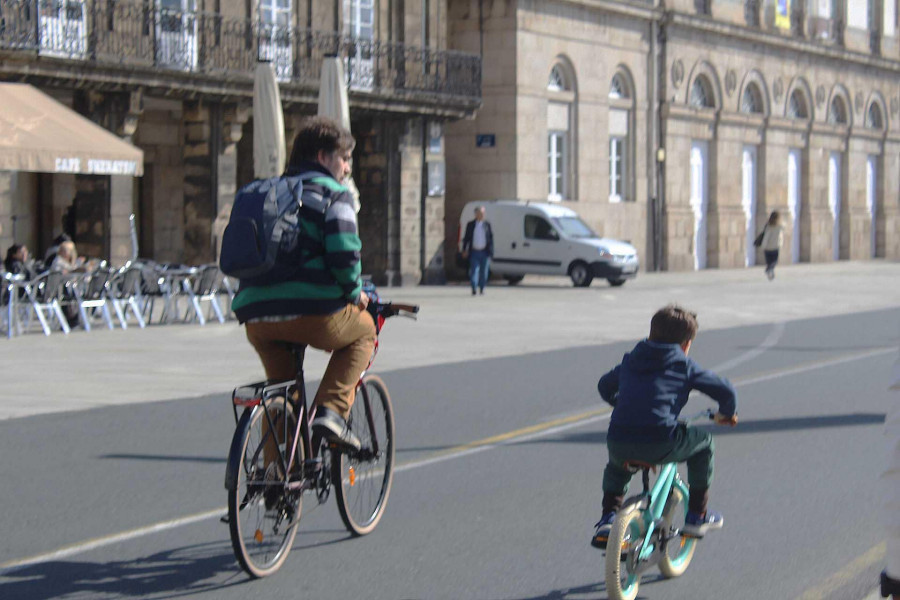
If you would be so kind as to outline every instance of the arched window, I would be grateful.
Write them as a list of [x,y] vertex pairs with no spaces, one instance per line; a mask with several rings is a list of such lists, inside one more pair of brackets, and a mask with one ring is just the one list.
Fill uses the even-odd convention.
[[832,125],[841,124],[847,124],[847,113],[845,104],[843,100],[840,96],[835,96],[830,103],[827,118],[827,122]]
[[787,110],[787,116],[792,119],[808,119],[809,117],[806,100],[801,90],[795,89],[791,94],[789,98]]
[[609,144],[609,202],[619,202],[633,199],[631,180],[632,167],[631,163],[633,139],[632,130],[633,96],[626,76],[621,72],[615,74],[611,81],[609,92],[609,120],[608,124]]
[[548,200],[553,201],[571,199],[573,188],[572,183],[575,179],[573,153],[575,146],[574,108],[575,104],[574,76],[564,63],[558,62],[552,68],[548,79],[547,88],[548,99],[547,114]]
[[689,102],[691,106],[705,108],[715,108],[715,97],[710,82],[706,77],[701,75],[695,79],[691,88],[690,97]]
[[883,129],[883,123],[882,112],[877,102],[872,102],[870,105],[866,115],[866,119],[865,124],[867,128],[876,129]]
[[741,100],[740,112],[747,113],[760,114],[764,113],[764,107],[762,95],[758,86],[754,83],[750,83],[745,88]]
[[549,77],[547,89],[550,91],[564,91],[568,89],[564,73],[561,65],[557,64],[552,69]]

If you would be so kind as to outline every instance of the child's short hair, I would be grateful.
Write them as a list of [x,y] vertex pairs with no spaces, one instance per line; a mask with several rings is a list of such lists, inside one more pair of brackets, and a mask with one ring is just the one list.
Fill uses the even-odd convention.
[[694,339],[699,328],[696,313],[687,310],[679,306],[672,304],[658,310],[652,318],[649,339],[653,342],[671,344],[684,344]]

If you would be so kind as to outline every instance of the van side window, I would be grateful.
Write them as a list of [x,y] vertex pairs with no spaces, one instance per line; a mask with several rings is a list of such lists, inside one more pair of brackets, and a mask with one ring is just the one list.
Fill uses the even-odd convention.
[[557,241],[559,238],[557,231],[544,219],[538,216],[532,215],[526,215],[524,220],[525,238],[527,239],[546,240]]

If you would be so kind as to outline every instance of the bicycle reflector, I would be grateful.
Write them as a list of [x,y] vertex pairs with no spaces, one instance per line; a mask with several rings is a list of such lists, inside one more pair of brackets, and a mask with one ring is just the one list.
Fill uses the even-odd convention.
[[259,405],[262,401],[262,387],[256,386],[249,386],[236,389],[233,394],[233,404],[236,406],[251,407]]

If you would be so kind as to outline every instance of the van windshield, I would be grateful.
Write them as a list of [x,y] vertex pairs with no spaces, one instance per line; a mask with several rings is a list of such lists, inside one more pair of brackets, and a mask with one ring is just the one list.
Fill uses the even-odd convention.
[[552,219],[556,225],[567,237],[576,238],[598,238],[597,234],[586,224],[579,218],[579,217],[561,217]]

